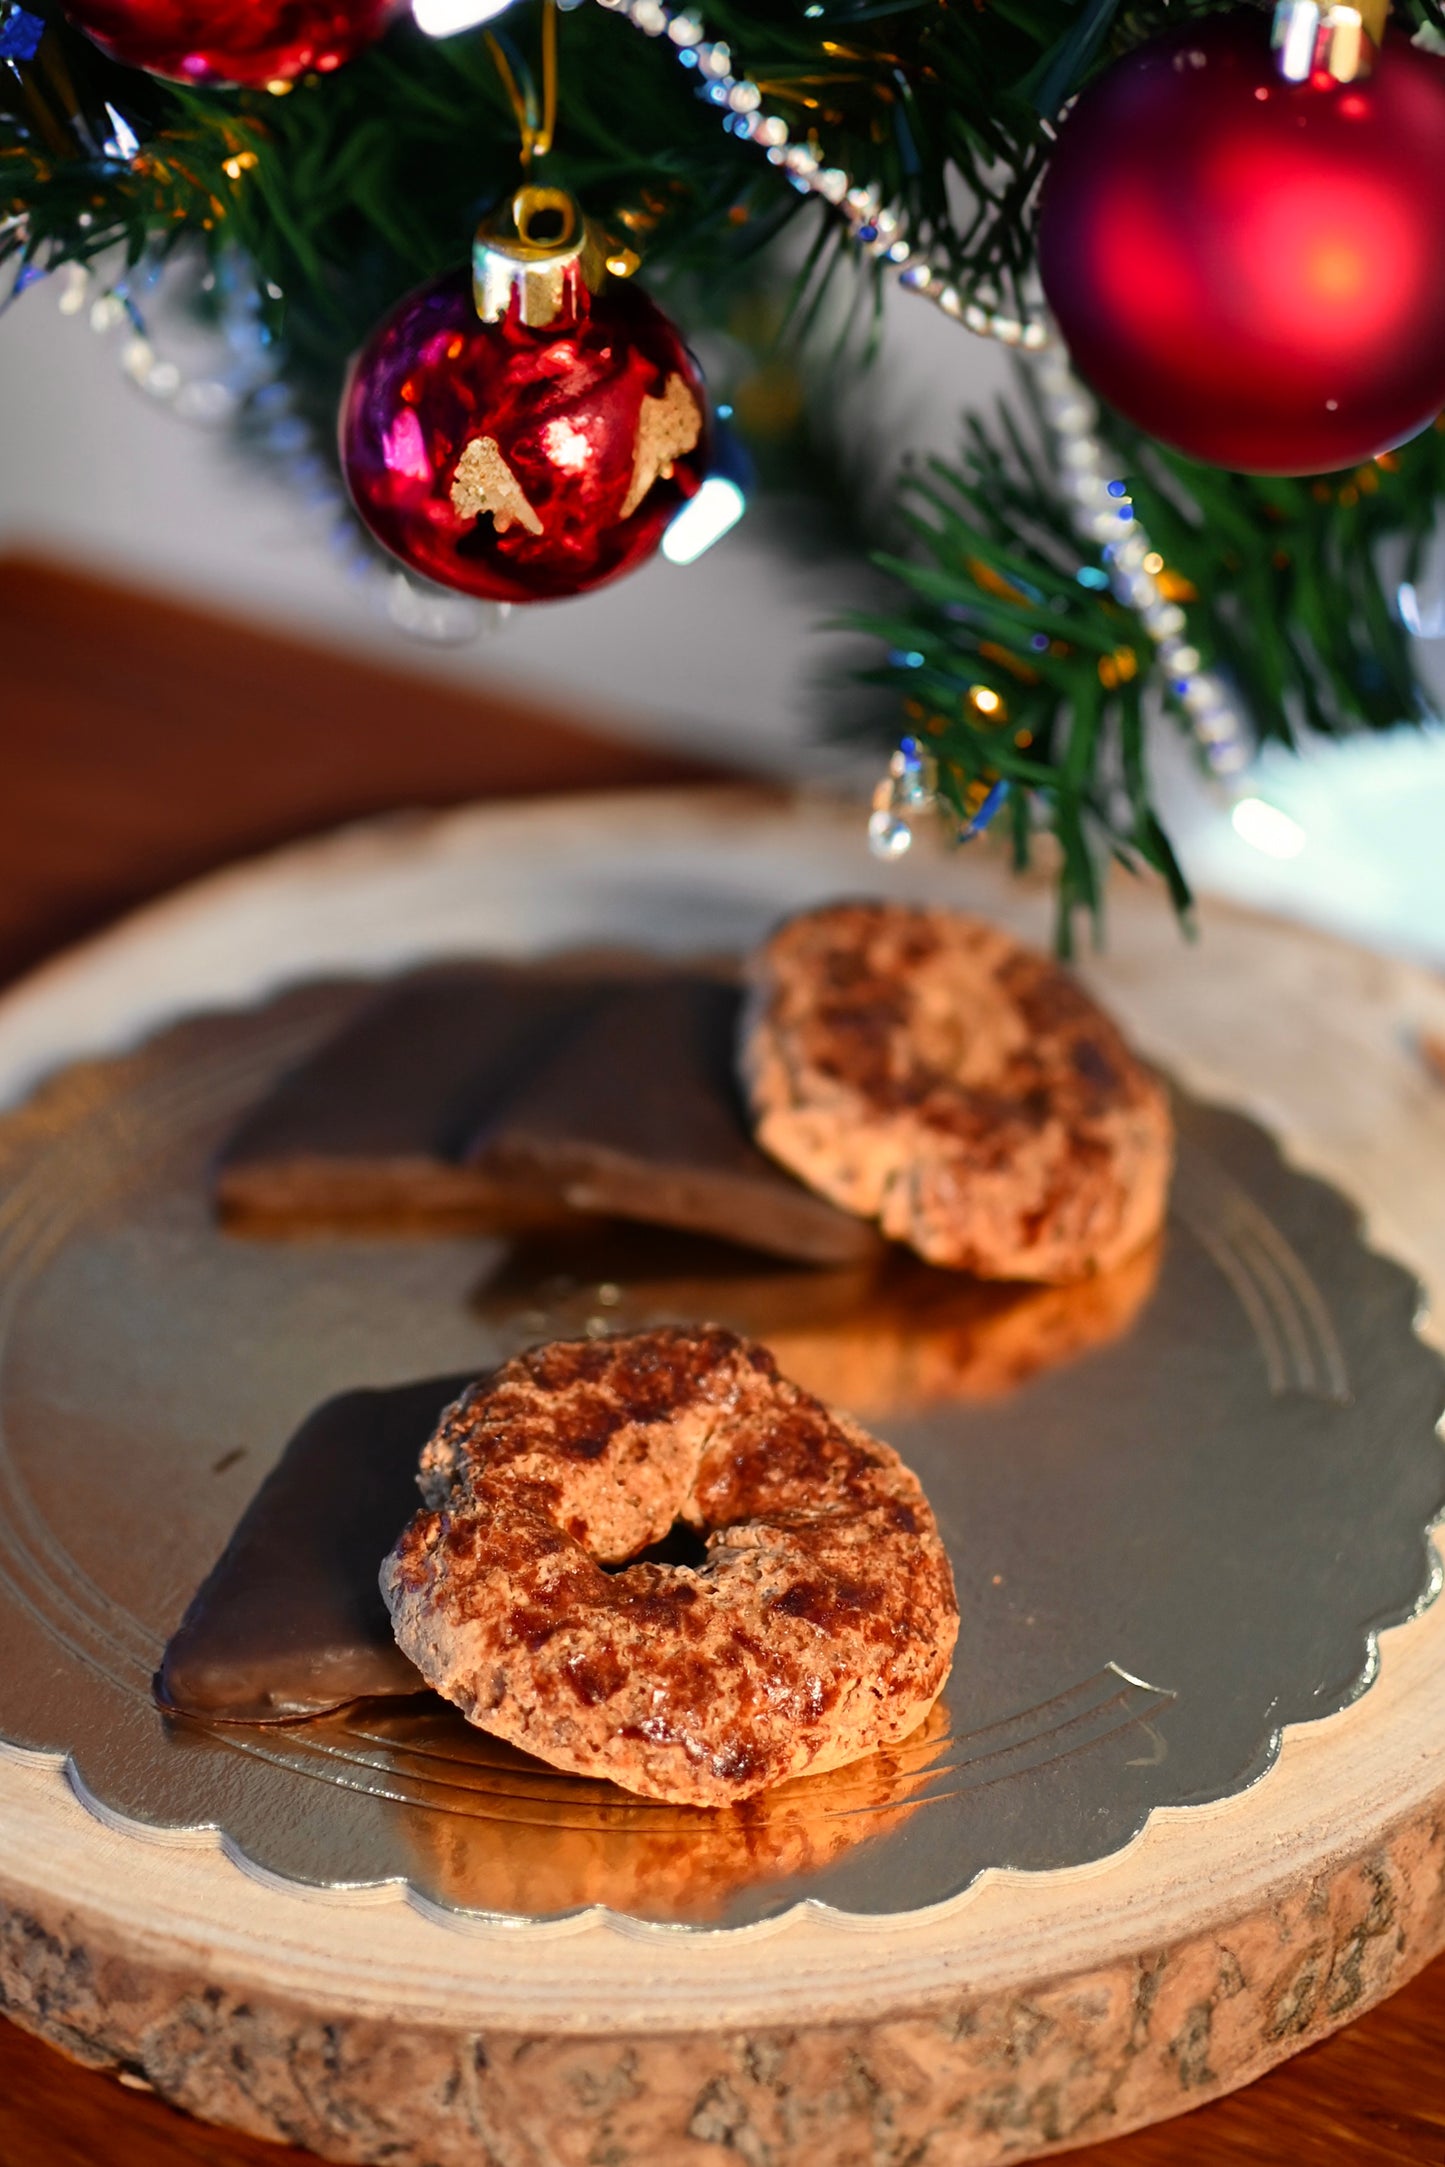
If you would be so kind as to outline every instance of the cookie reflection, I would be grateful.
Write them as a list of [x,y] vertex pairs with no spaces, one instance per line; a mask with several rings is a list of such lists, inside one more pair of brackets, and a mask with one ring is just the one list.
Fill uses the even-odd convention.
[[399,1829],[419,1883],[449,1906],[538,1919],[600,1905],[631,1916],[703,1926],[718,1922],[743,1889],[804,1882],[859,1846],[895,1831],[924,1801],[946,1753],[949,1721],[941,1706],[903,1743],[840,1769],[795,1779],[738,1807],[712,1811],[642,1801],[608,1783],[570,1777],[472,1729],[450,1711],[417,1703],[413,1712],[376,1707],[330,1723],[328,1749],[386,1764]]
[[1108,1273],[1066,1286],[1011,1285],[970,1280],[894,1250],[873,1264],[825,1271],[777,1267],[718,1245],[618,1226],[580,1239],[521,1243],[473,1297],[476,1311],[512,1347],[541,1338],[707,1319],[767,1342],[785,1376],[865,1421],[920,1413],[952,1402],[991,1400],[1124,1337],[1142,1315],[1156,1287],[1163,1251],[1163,1237]]

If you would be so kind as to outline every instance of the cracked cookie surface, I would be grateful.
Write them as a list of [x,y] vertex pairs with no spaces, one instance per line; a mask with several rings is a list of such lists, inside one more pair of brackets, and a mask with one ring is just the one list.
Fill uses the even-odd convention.
[[1136,1253],[1163,1224],[1173,1155],[1173,1123],[1164,1086],[1128,1047],[1116,1025],[1064,969],[985,922],[935,908],[859,900],[825,907],[788,920],[756,954],[739,1061],[759,1141],[779,1162],[841,1207],[870,1219],[932,1263],[989,1278],[1066,1282],[1109,1269]]
[[[766,1347],[706,1325],[547,1345],[516,1358],[450,1408],[423,1453],[419,1480],[426,1502],[381,1569],[397,1642],[429,1682],[480,1726],[555,1766],[675,1803],[727,1806],[791,1777],[842,1765],[905,1738],[923,1721],[947,1678],[959,1621],[948,1560],[921,1486],[892,1449],[781,1376]],[[705,1560],[697,1567],[634,1559],[680,1522],[705,1538]]]

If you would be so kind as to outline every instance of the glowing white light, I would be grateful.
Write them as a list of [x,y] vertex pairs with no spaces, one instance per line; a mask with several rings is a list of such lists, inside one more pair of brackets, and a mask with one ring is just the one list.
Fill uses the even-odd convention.
[[107,157],[126,162],[132,161],[140,147],[138,136],[123,115],[108,100],[104,106],[112,127],[112,134],[102,147]]
[[1240,800],[1233,808],[1232,825],[1241,839],[1268,856],[1283,860],[1296,858],[1305,848],[1307,837],[1304,828],[1288,814],[1259,798],[1249,797]]
[[1445,610],[1438,599],[1425,606],[1413,583],[1403,582],[1397,590],[1397,603],[1400,618],[1406,629],[1415,637],[1425,639],[1438,639],[1445,635]]
[[477,26],[500,15],[509,4],[511,0],[413,0],[413,11],[416,22],[423,32],[435,38],[444,38]]
[[1280,58],[1280,72],[1289,82],[1302,83],[1309,79],[1314,63],[1322,11],[1314,0],[1281,0],[1275,11],[1272,43]]
[[735,482],[719,476],[706,478],[695,495],[673,519],[662,540],[662,552],[669,562],[678,565],[691,564],[735,525],[746,508],[745,495]]

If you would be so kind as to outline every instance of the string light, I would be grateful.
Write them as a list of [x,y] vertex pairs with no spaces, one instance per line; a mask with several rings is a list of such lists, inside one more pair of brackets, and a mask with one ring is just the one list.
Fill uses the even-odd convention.
[[1423,602],[1415,584],[1407,581],[1398,586],[1396,599],[1399,616],[1406,629],[1416,638],[1434,640],[1445,636],[1445,608],[1439,600]]
[[34,60],[48,26],[45,19],[19,5],[13,5],[0,18],[0,62],[8,62],[14,67]]
[[1248,795],[1238,800],[1232,809],[1231,824],[1241,839],[1264,854],[1279,860],[1290,860],[1301,854],[1307,843],[1306,831],[1288,813],[1258,797]]
[[446,38],[493,20],[505,11],[511,0],[413,0],[413,14],[418,27],[426,34],[434,38]]
[[102,145],[102,152],[106,157],[128,165],[136,156],[140,147],[139,138],[127,120],[110,101],[106,101],[105,110],[111,125],[111,134]]
[[674,518],[665,533],[661,545],[661,553],[671,564],[683,566],[693,563],[738,523],[746,508],[746,497],[737,483],[721,475],[713,475],[706,478],[696,493]]

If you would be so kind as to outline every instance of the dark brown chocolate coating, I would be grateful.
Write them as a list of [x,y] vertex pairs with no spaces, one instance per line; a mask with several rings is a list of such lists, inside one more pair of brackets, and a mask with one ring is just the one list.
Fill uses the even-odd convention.
[[225,1146],[216,1168],[216,1200],[228,1222],[245,1230],[283,1232],[317,1226],[510,1232],[609,1217],[698,1231],[796,1261],[847,1264],[877,1253],[877,1232],[806,1188],[755,1148],[746,1126],[732,1070],[740,997],[732,985],[700,971],[661,973],[655,961],[620,957],[560,957],[536,964],[461,964],[419,972],[386,989],[268,1095]]
[[878,1237],[866,1223],[842,1212],[781,1171],[751,1140],[734,1074],[742,994],[728,983],[688,973],[617,988],[587,1013],[480,1130],[469,1153],[472,1163],[524,1187],[533,1184],[555,1193],[572,1210],[710,1234],[777,1255],[818,1263],[852,1263],[877,1252]]
[[487,963],[427,968],[386,987],[331,1039],[283,1079],[243,1122],[218,1157],[215,1172],[217,1202],[227,1219],[257,1229],[284,1230],[317,1222],[508,1226],[557,1215],[465,1163],[467,1142],[524,1078],[611,988],[599,970]]
[[472,1379],[451,1377],[389,1390],[353,1391],[328,1400],[304,1422],[257,1493],[166,1648],[156,1694],[165,1707],[208,1720],[271,1722],[309,1718],[360,1698],[418,1693],[426,1684],[397,1646],[377,1581],[378,1567],[415,1511],[418,1456],[444,1408]]

